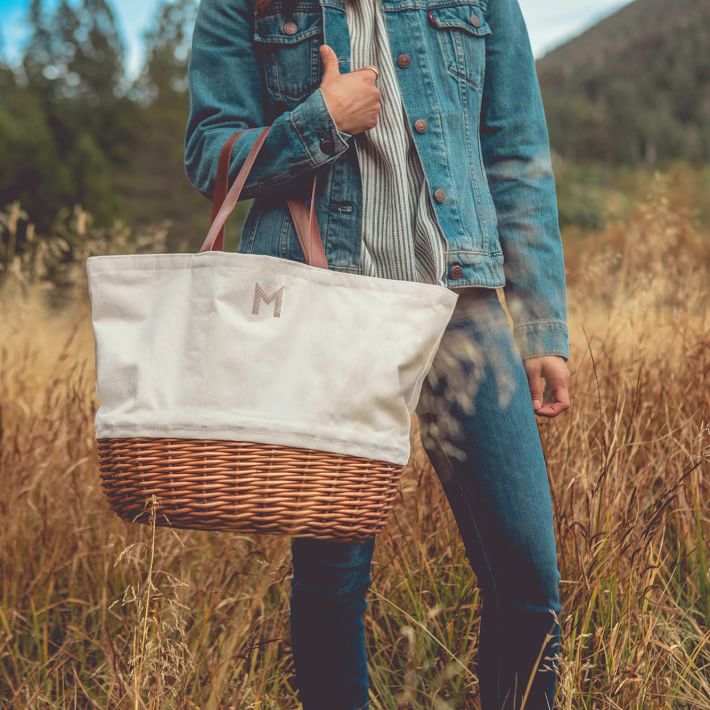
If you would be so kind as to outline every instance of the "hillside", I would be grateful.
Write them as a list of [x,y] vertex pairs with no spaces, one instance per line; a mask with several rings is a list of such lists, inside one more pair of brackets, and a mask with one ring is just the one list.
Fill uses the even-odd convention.
[[710,161],[710,0],[636,0],[540,59],[538,69],[546,106],[553,146],[557,152],[573,160],[602,160],[617,163],[649,163],[680,158],[698,162]]

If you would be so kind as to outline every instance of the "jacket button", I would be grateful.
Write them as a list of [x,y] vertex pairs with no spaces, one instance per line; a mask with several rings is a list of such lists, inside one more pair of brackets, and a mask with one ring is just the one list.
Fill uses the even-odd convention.
[[296,23],[292,21],[287,21],[283,26],[283,31],[288,35],[292,35],[296,33],[298,29],[298,27]]
[[481,26],[481,21],[479,17],[477,15],[473,14],[470,17],[470,21],[473,26],[477,28]]
[[451,279],[457,280],[461,278],[464,274],[463,269],[460,265],[456,264],[451,269],[449,274]]
[[335,151],[335,146],[334,141],[330,138],[322,138],[320,141],[320,147],[323,152],[327,154],[332,155]]
[[424,119],[417,119],[414,124],[415,130],[420,133],[424,133],[427,129],[428,125],[426,120]]
[[443,188],[437,188],[434,193],[434,197],[437,202],[440,203],[444,202],[445,198],[446,198],[446,194]]
[[397,63],[400,68],[406,68],[410,66],[411,60],[410,55],[406,53],[401,53],[397,59]]

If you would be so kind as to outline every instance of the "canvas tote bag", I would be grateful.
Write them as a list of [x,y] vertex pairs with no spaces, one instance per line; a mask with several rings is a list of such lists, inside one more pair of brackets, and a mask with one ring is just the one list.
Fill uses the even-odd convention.
[[312,186],[310,210],[299,200],[287,200],[306,263],[271,256],[223,251],[224,224],[237,203],[250,170],[271,127],[266,126],[260,134],[229,191],[225,188],[235,133],[221,150],[211,227],[199,253],[139,254],[92,256],[86,261],[95,345],[98,407],[94,421],[103,488],[115,513],[128,520],[183,528],[291,535],[339,540],[360,540],[382,529],[394,500],[401,471],[410,454],[410,422],[424,380],[458,297],[443,286],[372,277],[329,270],[315,215],[315,177]]

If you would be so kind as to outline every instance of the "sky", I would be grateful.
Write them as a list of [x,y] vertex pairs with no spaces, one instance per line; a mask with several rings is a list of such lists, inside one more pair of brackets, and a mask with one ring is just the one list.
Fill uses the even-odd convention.
[[[535,54],[539,57],[550,49],[582,31],[604,16],[626,4],[630,0],[519,0],[526,22]],[[130,75],[136,75],[142,59],[141,53],[142,34],[149,24],[159,0],[112,0],[126,43]],[[4,56],[12,61],[17,58],[27,34],[24,20],[30,0],[0,0],[0,43]],[[50,8],[57,0],[45,0]]]

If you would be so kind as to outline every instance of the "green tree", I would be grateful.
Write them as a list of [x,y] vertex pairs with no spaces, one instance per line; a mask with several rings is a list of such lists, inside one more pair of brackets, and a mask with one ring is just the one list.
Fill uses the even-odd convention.
[[147,225],[159,218],[170,221],[169,243],[172,249],[193,249],[209,226],[209,205],[190,185],[185,175],[183,163],[183,143],[188,104],[186,79],[190,40],[196,5],[195,0],[163,0],[157,8],[151,25],[145,35],[146,57],[144,66],[130,93],[142,108],[136,115],[136,135],[128,166],[120,175],[120,192],[126,196],[126,209],[132,224]]
[[30,32],[22,60],[22,85],[16,82],[3,93],[3,105],[0,111],[0,155],[8,157],[0,168],[0,199],[4,202],[20,198],[40,228],[47,229],[61,207],[77,202],[93,213],[99,223],[108,222],[121,206],[114,185],[114,173],[121,165],[126,145],[132,141],[132,122],[126,117],[134,111],[133,104],[125,95],[124,53],[119,31],[112,11],[106,0],[82,0],[75,5],[60,0],[52,14],[47,12],[42,0],[31,0],[28,13]]
[[187,90],[187,68],[190,40],[190,31],[195,19],[196,4],[195,0],[164,0],[157,8],[152,25],[145,34],[146,60],[141,74],[134,88],[140,98],[154,103],[163,100],[174,103],[175,95],[184,96]]

